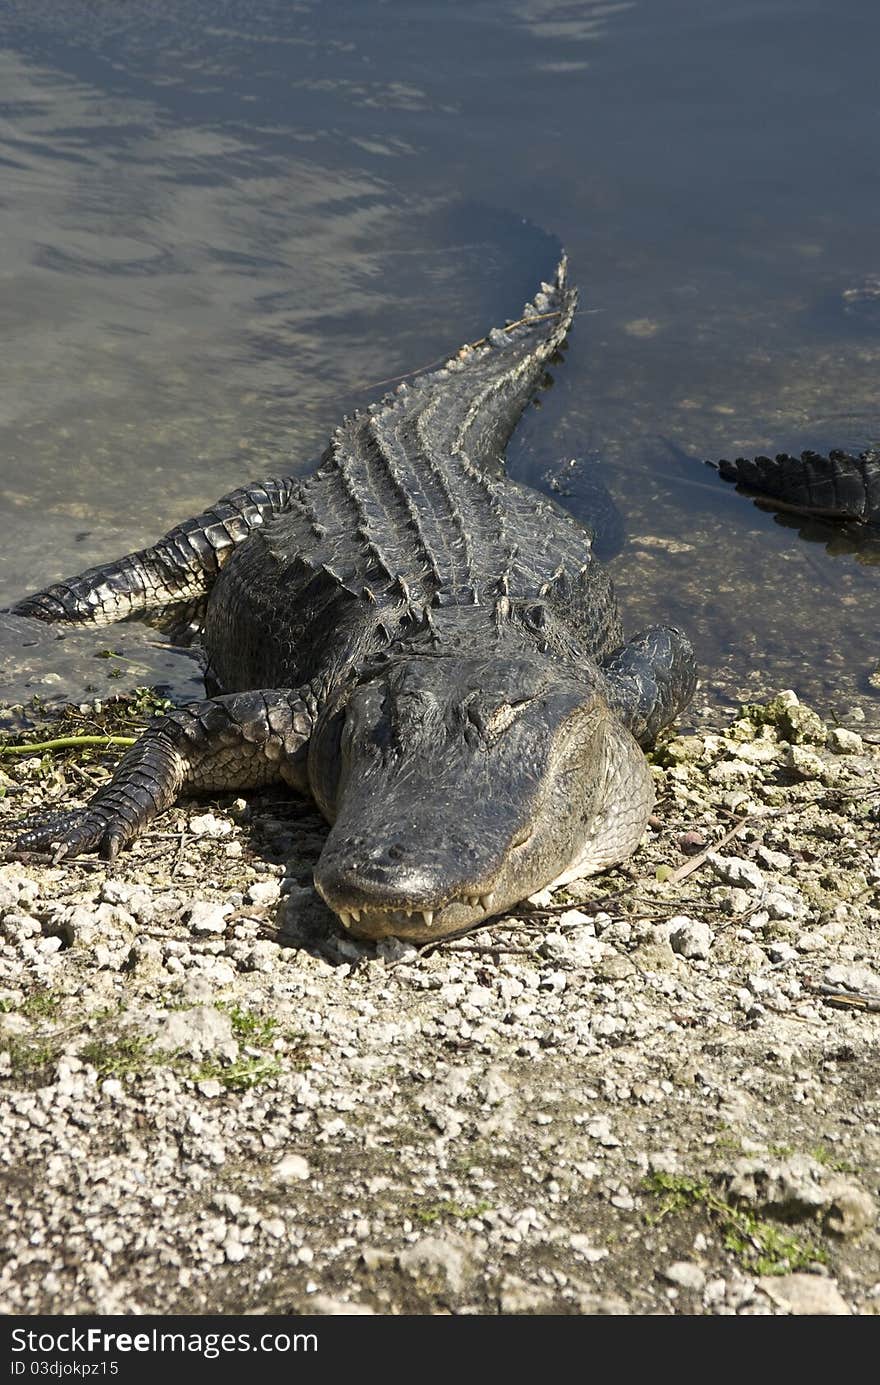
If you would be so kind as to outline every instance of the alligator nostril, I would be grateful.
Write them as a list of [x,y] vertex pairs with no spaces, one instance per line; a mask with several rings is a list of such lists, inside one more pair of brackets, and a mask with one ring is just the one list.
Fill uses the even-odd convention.
[[384,844],[375,846],[367,855],[367,860],[377,867],[386,867],[389,863],[395,864],[405,859],[407,855],[406,848],[397,842],[389,845]]

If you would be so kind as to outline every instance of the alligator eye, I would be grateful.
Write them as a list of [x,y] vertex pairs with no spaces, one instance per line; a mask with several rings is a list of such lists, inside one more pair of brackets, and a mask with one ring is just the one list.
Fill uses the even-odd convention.
[[489,736],[497,736],[504,732],[530,703],[532,699],[528,698],[511,703],[502,703],[493,711],[486,721],[485,728]]

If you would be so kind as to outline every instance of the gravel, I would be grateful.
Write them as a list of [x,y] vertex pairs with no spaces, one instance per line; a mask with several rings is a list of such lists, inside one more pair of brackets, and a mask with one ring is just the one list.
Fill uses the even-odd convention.
[[[7,857],[0,867],[0,1081],[4,1222],[0,1313],[69,1313],[870,1314],[880,1311],[880,961],[880,754],[863,715],[857,733],[832,725],[787,693],[721,722],[698,714],[699,733],[668,739],[652,756],[658,804],[643,846],[625,867],[527,902],[513,914],[440,947],[358,943],[342,933],[309,884],[325,829],[304,803],[279,791],[174,808],[114,863]],[[31,757],[2,761],[0,811],[11,843],[16,820],[42,803],[87,794],[111,761]]]

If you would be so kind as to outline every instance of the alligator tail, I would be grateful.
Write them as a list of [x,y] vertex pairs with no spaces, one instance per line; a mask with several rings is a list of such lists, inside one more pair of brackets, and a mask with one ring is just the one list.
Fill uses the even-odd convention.
[[519,418],[544,379],[545,370],[570,329],[577,303],[577,291],[567,284],[567,259],[563,254],[552,282],[544,283],[516,319],[493,329],[477,342],[465,344],[442,365],[414,374],[381,400],[345,420],[333,435],[326,459],[356,454],[362,432],[403,435],[421,427],[419,420],[429,414],[425,434],[434,453],[465,458],[477,468],[496,469]]
[[880,523],[880,448],[870,448],[856,456],[834,449],[827,456],[805,450],[798,458],[782,452],[774,458],[759,456],[752,459],[721,460],[717,465],[721,476],[777,503],[779,508],[806,515],[871,524]]

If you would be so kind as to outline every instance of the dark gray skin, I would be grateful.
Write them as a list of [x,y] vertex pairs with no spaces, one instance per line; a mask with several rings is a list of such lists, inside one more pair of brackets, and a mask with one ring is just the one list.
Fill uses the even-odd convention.
[[220,694],[157,718],[86,808],[44,817],[19,840],[24,849],[52,849],[55,859],[94,848],[110,858],[183,791],[241,789],[279,780],[312,796],[332,827],[314,876],[317,889],[345,926],[358,936],[433,939],[479,924],[541,888],[585,876],[624,860],[639,844],[654,798],[642,749],[688,704],[695,686],[694,654],[683,633],[657,626],[624,643],[610,579],[593,557],[589,533],[554,502],[505,479],[499,464],[511,432],[570,326],[577,297],[566,285],[564,261],[519,320],[340,425],[313,477],[266,482],[235,492],[152,547],[25,598],[14,611],[37,619],[81,622],[156,617],[177,628],[201,622],[209,688]]
[[880,448],[870,448],[856,456],[841,450],[831,451],[827,456],[806,450],[797,457],[781,453],[772,458],[759,456],[752,459],[738,458],[733,462],[723,459],[717,465],[722,477],[767,500],[776,509],[802,516],[852,523],[857,526],[880,527]]

